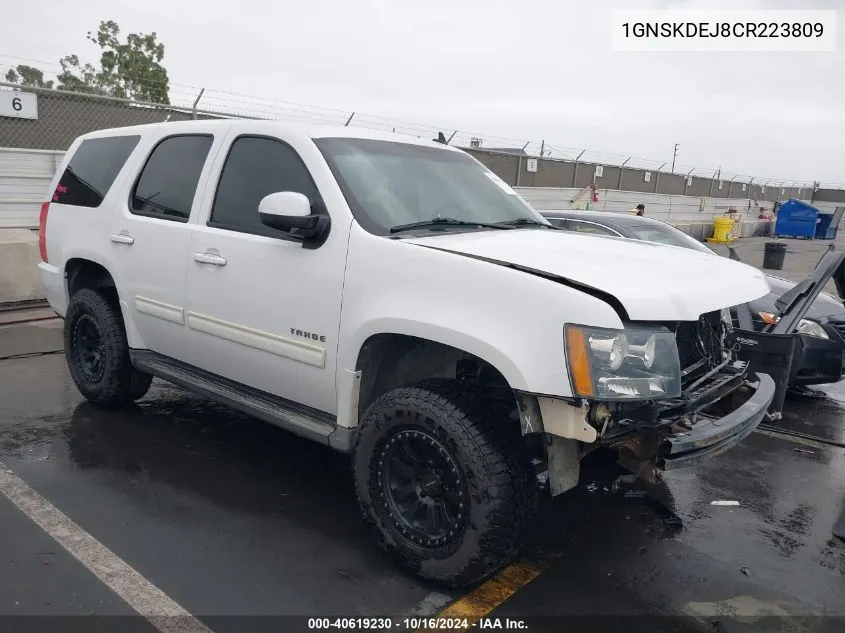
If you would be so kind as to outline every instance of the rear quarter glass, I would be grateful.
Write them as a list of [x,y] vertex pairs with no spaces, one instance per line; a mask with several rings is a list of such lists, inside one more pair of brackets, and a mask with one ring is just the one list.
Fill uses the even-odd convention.
[[71,158],[60,179],[52,195],[51,202],[59,204],[95,208],[100,205],[129,157],[139,143],[140,135],[89,138],[82,142]]

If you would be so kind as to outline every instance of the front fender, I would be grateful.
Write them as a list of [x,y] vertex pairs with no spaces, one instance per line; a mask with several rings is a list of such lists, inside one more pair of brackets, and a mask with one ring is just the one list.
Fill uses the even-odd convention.
[[339,340],[338,370],[354,370],[362,344],[375,333],[398,333],[435,341],[473,354],[493,365],[506,378],[513,389],[562,397],[571,397],[563,339],[563,328],[567,322],[614,328],[623,326],[613,307],[598,298],[549,279],[451,253],[423,247],[405,241],[373,236],[354,224],[350,237]]
[[526,384],[526,379],[514,361],[502,350],[502,346],[497,346],[492,340],[481,338],[473,334],[449,325],[427,322],[404,315],[391,317],[375,318],[363,324],[355,334],[350,347],[360,351],[366,341],[371,337],[378,334],[394,334],[410,336],[442,344],[462,350],[479,358],[494,366],[505,378],[511,386]]

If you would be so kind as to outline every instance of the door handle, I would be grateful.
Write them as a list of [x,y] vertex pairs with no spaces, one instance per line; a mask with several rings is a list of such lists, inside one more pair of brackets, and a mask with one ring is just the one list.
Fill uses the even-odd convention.
[[122,244],[130,245],[134,244],[134,238],[129,235],[125,233],[116,233],[110,235],[110,240],[115,243]]
[[203,253],[195,252],[193,255],[196,262],[220,266],[225,266],[227,263],[227,259],[215,254],[211,253]]

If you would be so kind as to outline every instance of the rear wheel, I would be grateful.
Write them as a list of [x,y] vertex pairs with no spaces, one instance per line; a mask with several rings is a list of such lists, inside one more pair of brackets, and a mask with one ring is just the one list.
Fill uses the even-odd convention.
[[461,586],[484,580],[511,560],[523,543],[536,496],[536,478],[525,454],[518,424],[514,426],[498,409],[487,405],[454,381],[433,380],[387,392],[372,404],[363,418],[356,442],[354,461],[355,483],[364,518],[374,526],[381,546],[405,568],[422,577],[451,586]]
[[121,312],[117,303],[99,292],[85,288],[73,295],[64,321],[64,338],[66,359],[73,380],[82,395],[91,402],[102,406],[115,407],[128,404],[144,396],[150,387],[152,376],[134,368],[131,363],[126,335]]

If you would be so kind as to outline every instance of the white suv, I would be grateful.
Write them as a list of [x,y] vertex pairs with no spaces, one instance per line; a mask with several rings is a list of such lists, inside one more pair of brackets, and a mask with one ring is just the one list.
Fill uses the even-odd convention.
[[774,394],[774,381],[735,359],[725,308],[764,296],[769,290],[763,274],[744,264],[691,251],[618,239],[573,235],[556,230],[497,176],[467,154],[446,144],[346,128],[298,129],[275,122],[215,121],[158,124],[92,132],[74,141],[54,179],[41,212],[41,274],[51,306],[64,318],[66,358],[74,382],[89,401],[114,408],[144,397],[155,375],[353,456],[355,484],[361,508],[383,548],[418,575],[454,586],[483,580],[510,560],[520,547],[537,503],[538,472],[546,472],[553,496],[577,485],[580,458],[601,446],[618,451],[621,462],[646,479],[706,459],[743,439],[760,423]]

